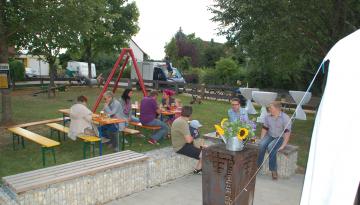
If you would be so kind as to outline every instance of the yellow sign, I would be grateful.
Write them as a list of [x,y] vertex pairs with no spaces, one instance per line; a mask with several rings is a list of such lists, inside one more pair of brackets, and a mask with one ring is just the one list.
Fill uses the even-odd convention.
[[8,75],[4,73],[1,73],[0,76],[0,89],[6,89],[10,88],[7,86],[9,85],[8,82]]

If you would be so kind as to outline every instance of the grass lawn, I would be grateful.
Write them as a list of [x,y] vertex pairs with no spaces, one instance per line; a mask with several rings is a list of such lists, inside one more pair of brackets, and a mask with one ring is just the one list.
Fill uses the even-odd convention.
[[[46,94],[41,94],[37,96],[32,96],[31,93],[35,92],[39,88],[23,88],[13,92],[12,102],[13,118],[16,123],[21,123],[61,117],[62,115],[56,111],[62,108],[68,108],[74,103],[77,96],[82,95],[88,96],[90,104],[94,103],[101,90],[99,88],[71,87],[67,92],[58,92],[55,98],[49,99]],[[40,146],[32,142],[26,141],[26,149],[21,149],[20,145],[16,151],[12,151],[12,139],[9,133],[2,128],[0,131],[0,177],[36,169],[42,168],[42,163]],[[212,101],[208,100],[200,104],[193,105],[193,119],[197,119],[204,125],[201,129],[202,134],[213,131],[213,125],[219,122],[222,118],[226,117],[227,110],[230,107],[228,102]],[[308,114],[308,121],[300,121],[296,120],[293,126],[293,131],[290,143],[300,146],[298,165],[304,168],[306,165],[312,130],[314,122],[314,114]],[[66,163],[82,159],[82,142],[69,140],[62,141],[60,146],[56,148],[57,164]],[[143,152],[162,147],[170,146],[171,142],[167,139],[162,141],[160,145],[151,145],[146,143],[144,139],[134,137],[134,142],[132,146],[127,146],[126,149]],[[44,136],[50,136],[49,128],[43,126],[29,127],[29,129]],[[181,99],[184,105],[189,105],[191,98],[184,95],[180,95],[176,97]],[[142,96],[142,92],[136,92],[132,100],[140,100]],[[47,165],[50,166],[54,165],[50,154],[47,154]],[[105,146],[104,147],[104,155],[113,152]],[[118,90],[115,96],[120,97],[122,90]],[[152,133],[141,131],[148,137]],[[53,139],[58,140],[55,135]],[[102,108],[101,104],[98,109]],[[252,118],[257,116],[249,116]]]

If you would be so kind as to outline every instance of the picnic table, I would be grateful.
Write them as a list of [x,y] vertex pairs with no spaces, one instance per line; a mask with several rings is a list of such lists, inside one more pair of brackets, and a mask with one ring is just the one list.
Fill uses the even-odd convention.
[[[114,118],[104,117],[100,116],[99,114],[93,113],[92,118],[93,123],[98,125],[101,126],[113,124],[116,124],[125,122],[127,120]],[[65,116],[69,116],[70,114],[70,109],[59,109],[58,111],[63,114],[63,119],[65,119]],[[103,136],[102,136],[99,134],[100,141],[99,146],[99,154],[101,157],[102,153],[102,143],[101,141]],[[118,142],[118,148],[119,146],[119,140],[117,140]]]

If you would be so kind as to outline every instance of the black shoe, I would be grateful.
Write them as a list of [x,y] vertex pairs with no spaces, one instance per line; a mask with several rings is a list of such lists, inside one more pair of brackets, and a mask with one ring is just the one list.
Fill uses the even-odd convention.
[[193,174],[202,174],[202,169],[194,169],[193,172]]

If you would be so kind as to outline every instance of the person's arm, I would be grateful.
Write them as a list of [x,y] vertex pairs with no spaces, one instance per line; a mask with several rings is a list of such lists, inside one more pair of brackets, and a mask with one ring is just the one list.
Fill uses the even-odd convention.
[[262,139],[266,134],[268,130],[269,129],[267,129],[263,127],[261,131],[260,139]]
[[279,151],[283,150],[288,143],[288,142],[290,138],[290,132],[285,132],[283,136],[284,138],[284,140],[280,148],[279,147]]
[[193,137],[190,135],[186,135],[185,137],[184,135],[185,142],[188,143],[192,143],[193,141]]
[[279,149],[279,150],[283,150],[288,143],[288,140],[289,142],[292,126],[292,124],[290,119],[289,116],[285,115],[282,116],[284,117],[283,124],[284,122],[283,126],[285,127],[284,135],[283,136],[284,140],[282,145]]
[[266,135],[269,129],[269,125],[268,118],[267,115],[264,120],[263,127],[262,125],[261,136],[260,134],[261,140]]

